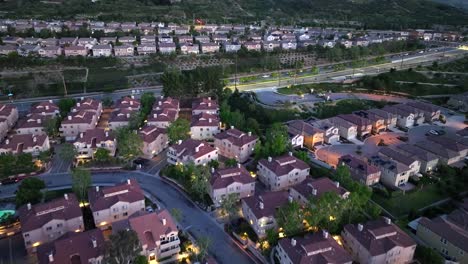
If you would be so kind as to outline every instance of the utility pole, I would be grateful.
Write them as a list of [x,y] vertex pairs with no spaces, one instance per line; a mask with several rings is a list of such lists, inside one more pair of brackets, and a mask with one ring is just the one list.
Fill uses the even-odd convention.
[[237,91],[237,78],[238,68],[238,64],[237,60],[238,56],[236,53],[235,60],[235,81],[234,79],[235,84],[235,88]]
[[67,92],[66,84],[64,78],[63,72],[62,71],[61,75],[64,88],[64,96],[67,96],[68,93]]

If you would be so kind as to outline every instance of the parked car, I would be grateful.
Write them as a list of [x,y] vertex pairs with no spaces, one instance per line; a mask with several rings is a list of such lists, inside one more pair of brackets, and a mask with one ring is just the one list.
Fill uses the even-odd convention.
[[439,133],[437,131],[433,130],[429,130],[429,133],[433,135],[439,135]]

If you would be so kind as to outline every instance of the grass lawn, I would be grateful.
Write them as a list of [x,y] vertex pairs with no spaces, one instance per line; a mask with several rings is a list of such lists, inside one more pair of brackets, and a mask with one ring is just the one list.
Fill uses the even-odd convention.
[[435,184],[430,184],[432,185],[428,185],[421,190],[417,190],[410,193],[406,193],[405,195],[400,195],[396,197],[389,198],[374,192],[372,198],[373,202],[374,201],[390,212],[393,216],[400,217],[409,213],[412,209],[417,210],[440,200],[444,199],[448,197],[448,195],[439,193]]
[[278,88],[277,91],[278,93],[283,94],[291,95],[292,94],[306,94],[311,92],[311,89],[314,89],[314,92],[326,91],[339,92],[349,88],[349,85],[345,85],[332,83],[318,83],[316,84],[308,84],[298,85],[287,87]]

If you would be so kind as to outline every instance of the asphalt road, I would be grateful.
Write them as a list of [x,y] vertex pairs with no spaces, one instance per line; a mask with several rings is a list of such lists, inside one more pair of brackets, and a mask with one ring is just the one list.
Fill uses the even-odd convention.
[[[209,253],[220,263],[254,263],[252,259],[238,248],[231,239],[208,213],[204,212],[195,205],[180,191],[164,181],[159,176],[138,172],[118,172],[114,173],[102,173],[92,174],[93,185],[108,185],[122,182],[129,178],[135,178],[140,184],[144,191],[157,198],[160,203],[169,210],[173,208],[177,208],[183,213],[183,218],[179,224],[196,238],[205,237],[209,237],[212,242],[209,249]],[[58,173],[54,174],[46,174],[39,176],[46,182],[47,188],[62,188],[69,187],[71,183],[71,176],[67,173]],[[8,185],[4,186],[0,186],[0,197],[13,196],[16,189],[17,185]]]

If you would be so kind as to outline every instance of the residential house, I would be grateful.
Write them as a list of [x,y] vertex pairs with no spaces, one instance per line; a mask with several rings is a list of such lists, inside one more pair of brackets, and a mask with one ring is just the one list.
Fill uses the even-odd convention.
[[372,130],[372,123],[369,119],[353,114],[342,114],[344,115],[339,115],[334,119],[339,118],[340,118],[356,126],[357,128],[357,134],[359,138],[363,139],[370,135]]
[[225,42],[227,42],[229,39],[227,35],[221,34],[213,34],[212,37],[213,42],[219,44]]
[[171,35],[165,34],[161,34],[159,35],[158,36],[158,43],[174,43],[173,37]]
[[294,40],[282,40],[281,43],[281,48],[284,50],[296,50],[297,48],[297,42]]
[[96,45],[92,47],[93,56],[96,57],[108,57],[112,55],[112,45],[108,44],[102,44],[100,45]]
[[222,45],[224,49],[225,52],[229,53],[234,52],[234,53],[240,50],[241,48],[241,44],[237,42],[233,42],[225,41],[227,42],[223,42]]
[[220,121],[218,116],[204,113],[197,115],[193,115],[191,120],[190,129],[191,138],[194,139],[200,140],[213,139],[214,136],[220,132]]
[[392,160],[395,160],[409,167],[410,171],[409,170],[410,176],[419,173],[421,162],[418,160],[414,158],[412,154],[408,155],[407,156],[404,152],[400,152],[396,149],[395,149],[388,147],[384,147],[379,150],[379,155],[386,157]]
[[398,108],[394,106],[385,106],[382,110],[387,112],[395,116],[396,116],[397,120],[396,124],[398,127],[405,128],[409,128],[413,126],[415,122],[415,117],[413,113]]
[[255,180],[245,168],[245,167],[239,164],[235,167],[231,168],[220,169],[216,170],[212,169],[212,175],[210,179],[209,194],[215,205],[216,206],[220,206],[223,200],[228,196],[232,194],[235,195],[239,199],[240,199],[254,195],[255,187]]
[[46,38],[41,40],[41,43],[40,41],[41,46],[58,46],[58,39],[54,38],[56,37],[52,37],[50,38]]
[[344,119],[337,116],[338,117],[333,117],[328,119],[328,121],[334,125],[338,130],[340,137],[347,139],[355,139],[357,135],[357,125],[354,124]]
[[380,181],[384,184],[390,187],[397,188],[406,184],[412,171],[408,166],[396,160],[395,160],[381,156],[375,155],[369,158],[368,161],[371,165],[373,165],[377,167],[381,170],[381,174]]
[[94,48],[92,47],[98,43],[98,42],[96,38],[91,38],[92,37],[88,38],[79,38],[77,44],[79,46],[84,46],[87,50]]
[[[364,119],[363,121],[365,123],[368,121],[364,121],[365,120],[368,120],[371,124],[371,133],[376,134],[377,134],[386,130],[387,126],[385,124],[385,119],[379,115],[377,115],[373,113],[368,111],[360,110],[361,111],[356,111],[352,113]],[[360,127],[363,128],[365,127]],[[359,132],[359,127],[358,130]]]
[[323,119],[325,120],[319,120],[311,122],[309,123],[313,126],[323,131],[324,131],[324,142],[329,144],[333,144],[338,142],[340,138],[339,133],[339,131],[338,127],[334,126],[328,119]]
[[85,232],[68,232],[55,241],[40,245],[37,249],[37,260],[39,264],[68,263],[84,263],[95,264],[102,263],[106,252],[106,245],[102,231],[98,229],[93,229]]
[[99,128],[93,128],[95,129],[86,130],[85,132],[81,132],[79,136],[73,144],[77,152],[77,159],[82,160],[89,159],[93,159],[96,152],[99,148],[105,149],[109,152],[109,156],[115,156],[116,148],[116,137],[103,129]]
[[137,42],[136,37],[132,36],[122,36],[124,37],[119,37],[118,42],[123,43],[121,44],[129,45],[133,46],[135,42],[136,43]]
[[188,34],[189,32],[189,28],[186,26],[178,26],[180,27],[175,27],[174,29],[174,33],[175,35],[179,35]]
[[109,44],[114,45],[117,43],[117,37],[101,37],[100,39],[100,43],[101,45],[105,45]]
[[141,105],[140,101],[136,99],[132,96],[126,96],[118,100],[115,106],[116,109],[124,109],[139,110]]
[[210,43],[210,37],[207,35],[199,35],[194,37],[196,43],[197,42],[201,44],[204,43]]
[[89,189],[88,194],[89,206],[92,212],[94,220],[96,226],[102,230],[108,229],[113,223],[127,218],[137,212],[145,210],[145,198],[142,190],[135,179],[128,179],[127,181],[110,187],[102,187],[96,186]]
[[264,41],[263,44],[263,50],[269,52],[280,49],[282,43],[279,41],[277,41],[273,40],[275,41]]
[[9,55],[11,53],[17,52],[17,47],[13,45],[0,45],[0,54],[3,55]]
[[327,231],[323,230],[321,232],[317,232],[313,234],[309,234],[303,237],[284,238],[280,239],[276,248],[275,254],[280,264],[305,263],[323,263],[346,264],[351,264],[353,261],[349,253],[341,246],[338,243]]
[[438,156],[434,154],[429,151],[410,144],[402,144],[396,146],[398,152],[404,153],[406,157],[407,156],[414,157],[414,159],[417,159],[421,163],[419,172],[424,173],[431,171],[437,167],[439,160]]
[[114,46],[114,55],[118,57],[134,56],[134,46],[126,44],[124,45],[118,46]]
[[451,165],[460,161],[463,157],[460,156],[457,152],[447,148],[443,145],[428,140],[424,140],[422,141],[416,142],[414,145],[417,147],[432,153],[437,156],[438,160],[439,160],[439,164]]
[[62,55],[62,48],[59,46],[43,46],[45,47],[40,47],[38,50],[38,54],[42,57],[54,58],[55,57]]
[[243,46],[249,51],[261,51],[262,45],[262,43],[260,42],[252,41],[248,41],[244,43],[243,42]]
[[212,53],[219,52],[220,48],[219,44],[215,43],[206,43],[202,42],[201,44],[200,42],[201,52],[204,53]]
[[34,54],[34,55],[38,54],[39,51],[41,47],[37,43],[36,45],[22,44],[17,50],[18,54],[22,56],[29,56]]
[[78,37],[63,37],[58,40],[59,45],[63,47],[66,46],[74,46],[76,45],[78,41]]
[[435,143],[443,146],[447,149],[456,152],[459,160],[463,160],[468,154],[468,140],[458,136],[454,136],[450,137],[446,135],[442,136],[431,136],[427,137],[428,140]]
[[124,231],[132,230],[136,233],[142,249],[140,255],[145,256],[147,259],[148,263],[156,263],[157,260],[169,258],[174,255],[178,254],[180,251],[180,241],[178,235],[178,230],[176,224],[167,210],[160,211],[149,213],[140,211],[123,220],[112,223],[112,231],[114,234],[120,231]]
[[[17,134],[24,134],[41,135],[45,135],[47,134],[45,130],[44,129],[44,124],[48,118],[53,118],[50,116],[35,113],[29,115],[18,122],[18,124],[15,129]],[[6,122],[0,122],[0,133],[1,135],[3,131],[7,131],[8,128]],[[1,118],[0,121],[2,120]]]
[[424,111],[421,110],[417,108],[411,106],[407,104],[397,104],[392,106],[408,113],[409,113],[413,114],[414,118],[414,124],[422,124],[425,120]]
[[468,218],[468,200],[466,198],[460,207],[449,214],[436,217],[432,219],[425,217],[421,217],[418,222],[416,233],[417,237],[424,242],[427,246],[436,250],[437,251],[448,260],[459,263],[468,263],[468,244],[465,242],[468,241],[468,235],[466,221]]
[[178,118],[178,111],[173,109],[164,108],[156,107],[156,109],[153,109],[149,116],[147,120],[147,124],[149,125],[153,125],[160,128],[167,128],[173,122]]
[[210,97],[198,98],[193,100],[192,103],[192,115],[197,115],[203,113],[210,114],[214,115],[219,113],[219,109],[218,102]]
[[81,46],[76,46],[70,45],[72,46],[65,46],[64,49],[64,55],[67,56],[87,56],[88,52],[88,51],[85,47]]
[[412,263],[415,250],[417,244],[413,239],[396,225],[391,223],[390,218],[382,218],[384,219],[373,220],[366,223],[357,225],[351,224],[346,225],[341,235],[344,241],[344,245],[346,249],[351,252],[354,261],[364,264],[378,264],[382,263],[397,264]]
[[168,27],[159,27],[158,29],[158,33],[161,34],[169,34],[173,33],[173,29]]
[[145,158],[151,158],[160,153],[166,148],[168,147],[168,138],[166,129],[155,127],[157,126],[148,125],[141,129],[138,133],[141,138],[143,142],[142,148],[142,152]]
[[270,229],[274,229],[278,228],[277,223],[275,218],[277,210],[284,205],[288,203],[289,199],[289,195],[287,191],[280,191],[276,192],[266,192],[262,194],[257,194],[241,199],[242,209],[242,213],[247,222],[248,222],[256,234],[261,238],[266,237],[266,230]]
[[311,198],[318,199],[324,194],[328,192],[332,192],[344,199],[347,199],[350,193],[344,188],[340,186],[339,182],[334,182],[326,177],[323,177],[315,179],[309,178],[298,184],[294,185],[289,188],[289,194],[292,199],[298,202],[303,205],[306,205]]
[[42,152],[46,151],[50,149],[50,144],[49,139],[47,135],[38,135],[26,134],[22,135],[18,134],[15,134],[8,137],[5,141],[0,144],[0,153],[11,153],[13,154],[30,153],[34,156],[38,155]]
[[279,190],[286,189],[293,185],[300,183],[306,179],[309,174],[310,168],[305,162],[293,156],[291,152],[289,155],[274,158],[262,159],[259,161],[257,166],[258,172],[257,172],[259,180],[266,185],[267,188],[273,191]]
[[15,127],[14,126],[18,120],[18,111],[16,107],[17,106],[6,104],[0,104],[0,118],[6,119],[9,128]]
[[214,136],[214,143],[215,147],[219,150],[219,154],[227,158],[235,159],[239,162],[242,163],[248,160],[248,158],[252,155],[256,145],[258,141],[258,137],[251,134],[251,132],[245,133],[232,127],[230,129],[222,132]]
[[141,45],[137,46],[137,49],[138,55],[144,55],[153,54],[157,53],[157,49],[155,44],[151,43],[152,44],[142,43]]
[[23,43],[21,44],[31,45],[35,45],[39,44],[42,40],[41,38],[28,37],[23,39]]
[[168,54],[175,53],[176,51],[176,44],[174,43],[169,43],[161,42],[158,44],[159,52],[163,54]]
[[66,119],[62,120],[60,130],[67,141],[71,141],[75,140],[78,135],[82,132],[85,132],[86,130],[95,128],[97,124],[97,117],[95,113],[85,111],[81,111],[76,113],[70,113]]
[[21,230],[25,245],[26,248],[29,253],[36,251],[38,246],[55,240],[69,232],[79,232],[84,231],[84,225],[81,208],[80,208],[78,199],[72,194],[64,194],[63,197],[54,199],[49,202],[32,205],[29,203],[20,207],[18,211],[19,219],[21,223]]
[[[303,140],[303,144],[299,147],[305,146],[313,151],[316,145],[322,145],[324,141],[324,134],[322,130],[315,127],[310,124],[305,122],[301,120],[294,120],[286,123],[288,128],[288,133],[293,140],[299,136],[302,136]],[[297,139],[296,142],[297,144]]]
[[198,44],[194,44],[182,43],[184,44],[180,44],[180,50],[182,54],[199,54],[200,50],[199,51],[199,46]]
[[416,101],[411,101],[405,104],[409,105],[414,108],[415,108],[423,113],[425,121],[427,122],[431,122],[439,120],[440,114],[441,113],[440,108],[434,105],[427,103]]
[[346,166],[349,170],[352,178],[357,181],[368,186],[372,186],[380,181],[381,173],[379,168],[356,156],[348,154],[340,157],[339,164]]
[[177,37],[180,45],[181,44],[186,43],[190,44],[193,43],[193,36],[189,35],[180,35],[178,36]]
[[179,100],[176,99],[171,97],[167,97],[159,96],[161,97],[157,98],[156,99],[153,106],[153,110],[166,109],[170,109],[179,112],[180,108],[180,104]]
[[218,150],[207,143],[208,142],[197,140],[192,139],[188,139],[183,141],[181,140],[176,144],[170,146],[167,155],[167,159],[168,163],[173,164],[181,164],[186,165],[190,163],[197,165],[205,165],[212,160],[218,160]]
[[117,109],[111,113],[111,114],[110,118],[108,122],[108,126],[110,130],[116,130],[116,129],[121,127],[128,126],[130,121],[133,119],[138,112],[138,110],[135,110],[130,107],[126,108],[123,108]]
[[[397,123],[397,116],[394,114],[390,112],[384,110],[378,109],[370,109],[365,111],[370,114],[367,116],[371,118],[374,120],[378,120],[379,118],[383,118],[385,127],[388,128],[392,128],[396,127]],[[373,129],[375,127],[374,125]],[[374,116],[376,117],[371,117]]]

